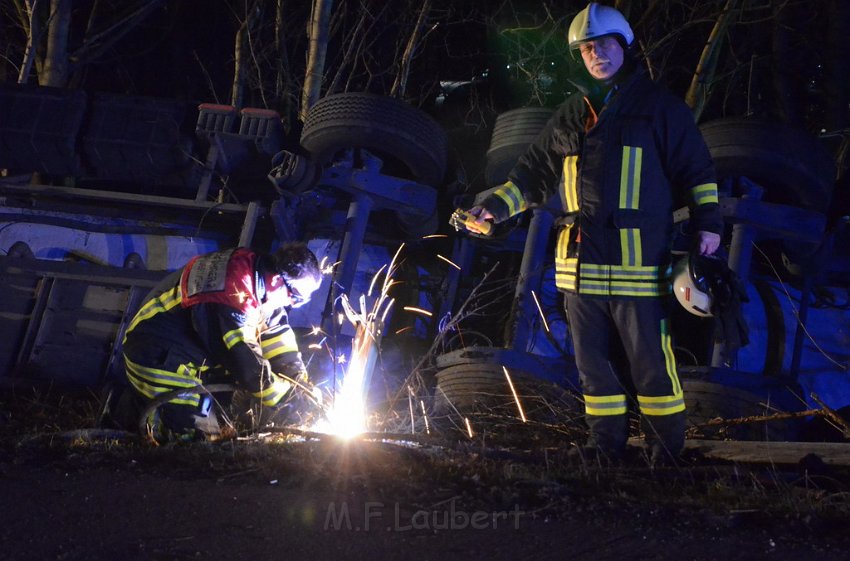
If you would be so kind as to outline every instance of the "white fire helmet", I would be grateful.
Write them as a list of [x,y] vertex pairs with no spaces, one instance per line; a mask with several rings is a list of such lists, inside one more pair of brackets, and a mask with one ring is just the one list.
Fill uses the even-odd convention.
[[700,256],[689,255],[678,260],[674,266],[672,272],[674,293],[678,301],[688,312],[701,317],[711,317],[712,298],[708,281],[706,275],[710,273],[704,265],[704,261],[712,258],[704,258]]
[[634,34],[629,24],[623,15],[614,8],[592,2],[574,17],[568,31],[568,43],[571,51],[578,48],[579,44],[602,36],[614,34],[619,35],[624,43],[624,48],[631,45],[634,40]]

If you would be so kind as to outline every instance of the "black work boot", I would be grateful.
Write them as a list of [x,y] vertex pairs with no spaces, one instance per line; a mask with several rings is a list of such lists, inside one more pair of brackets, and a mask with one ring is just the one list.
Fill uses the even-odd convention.
[[624,415],[600,416],[587,415],[585,418],[589,428],[589,435],[585,447],[587,453],[595,449],[595,455],[609,464],[619,462],[623,455],[626,447],[628,434],[628,416]]
[[684,439],[686,418],[685,413],[681,412],[672,415],[658,416],[643,416],[642,423],[650,456],[650,467],[656,467],[673,466],[677,464],[684,446]]

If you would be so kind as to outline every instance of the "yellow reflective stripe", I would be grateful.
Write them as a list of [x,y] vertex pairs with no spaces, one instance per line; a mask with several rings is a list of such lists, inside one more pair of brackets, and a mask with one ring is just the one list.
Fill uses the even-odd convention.
[[645,415],[654,416],[658,416],[669,415],[681,412],[686,409],[682,392],[676,395],[664,396],[644,396],[638,395],[638,401],[641,412]]
[[621,415],[627,413],[627,397],[622,393],[617,395],[603,396],[596,396],[584,395],[586,414],[591,415],[602,416]]
[[576,289],[578,262],[578,258],[564,258],[556,257],[555,261],[556,269],[556,288],[574,291]]
[[252,342],[256,340],[254,329],[250,326],[243,326],[225,333],[222,338],[225,345],[228,350],[232,349],[236,345],[245,341]]
[[640,198],[640,176],[642,164],[642,147],[624,146],[621,167],[621,175],[619,199],[619,208],[635,209],[639,208]]
[[508,181],[493,193],[502,200],[508,207],[509,216],[513,216],[527,209],[527,204],[523,195],[517,186],[512,181]]
[[623,256],[623,266],[635,265],[634,257],[634,253],[628,249],[633,245],[631,240],[635,237],[628,234],[632,232],[633,228],[624,228],[620,230],[620,252]]
[[261,399],[261,403],[266,406],[274,406],[281,400],[291,387],[291,383],[287,381],[279,379],[275,379],[272,384],[271,384],[261,391],[252,393],[253,396]]
[[125,332],[125,341],[126,339],[126,334],[133,330],[139,323],[148,319],[159,313],[166,312],[171,309],[180,304],[182,297],[179,284],[172,289],[161,294],[145,303],[136,314]]
[[675,395],[682,395],[682,387],[678,376],[675,358],[672,345],[672,340],[667,318],[661,319],[660,329],[662,350],[664,354],[667,374],[671,381],[672,388]]
[[[621,167],[619,202],[619,209],[639,209],[640,199],[640,177],[642,165],[642,147],[624,146]],[[626,228],[620,230],[621,256],[623,266],[633,266],[642,264],[642,248],[639,228]]]
[[570,237],[570,232],[572,225],[561,228],[558,234],[556,252],[556,258],[565,259],[568,257],[568,249]]
[[[150,399],[153,399],[164,393],[175,390],[172,388],[163,388],[150,385],[132,376],[127,376],[130,382],[141,394]],[[167,403],[193,406],[197,406],[200,402],[200,395],[196,393],[192,393],[171,400]]]
[[[152,385],[137,377],[133,373],[128,371],[127,379],[136,389],[140,393],[149,399],[153,399],[164,393],[176,390],[181,388],[158,386]],[[196,393],[187,393],[187,394],[171,400],[167,403],[196,406],[200,403],[200,395]],[[196,387],[196,384],[190,387]],[[187,387],[187,392],[190,390]]]
[[719,201],[718,192],[716,183],[708,183],[706,184],[698,185],[690,189],[695,204],[698,205],[712,203],[718,203]]
[[659,266],[635,266],[605,265],[582,263],[581,268],[582,278],[587,277],[596,279],[629,280],[637,281],[641,280],[650,281],[667,281],[671,273],[671,269],[669,266],[663,269]]
[[636,265],[633,248],[634,242],[634,229],[619,229],[621,252],[621,257],[623,266],[632,266]]
[[177,373],[164,370],[140,365],[130,360],[125,356],[125,364],[128,372],[133,374],[138,377],[161,386],[170,386],[174,389],[192,387],[197,386],[199,379],[197,375],[197,371],[185,365],[181,365]]
[[564,199],[566,206],[566,212],[573,212],[578,211],[577,182],[577,166],[578,156],[568,156],[564,159],[563,168],[563,176],[564,182],[562,187],[564,191]]
[[643,414],[656,416],[669,415],[685,411],[684,397],[680,381],[678,377],[669,326],[669,321],[665,318],[660,321],[660,341],[665,360],[665,367],[666,373],[671,383],[672,395],[660,396],[644,396],[638,395],[639,406]]
[[558,258],[556,260],[556,270],[563,273],[571,274],[575,274],[578,267],[577,258],[568,258],[564,259]]
[[580,290],[581,294],[628,296],[661,296],[670,294],[671,290],[669,279],[670,267],[663,268],[658,266],[628,266],[585,264],[580,265]]
[[561,229],[558,234],[557,242],[555,252],[556,278],[556,287],[560,289],[572,291],[576,290],[578,259],[574,257],[570,258],[567,257],[570,238],[570,232],[572,224]]
[[261,339],[261,344],[263,355],[266,359],[271,359],[280,355],[298,351],[297,341],[294,331],[290,328],[286,328],[280,333],[274,336],[265,339]]
[[223,340],[225,345],[228,350],[232,349],[237,343],[244,341],[244,337],[241,328],[233,330],[226,332],[223,336]]
[[580,287],[580,294],[614,296],[630,296],[641,297],[664,296],[671,294],[669,285],[630,283],[618,281],[619,282],[594,282],[586,280],[582,276]]

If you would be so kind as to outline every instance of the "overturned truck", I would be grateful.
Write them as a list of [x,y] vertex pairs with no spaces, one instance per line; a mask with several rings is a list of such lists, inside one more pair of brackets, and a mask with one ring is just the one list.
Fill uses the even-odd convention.
[[[433,373],[423,391],[433,408],[473,413],[513,398],[503,371],[510,370],[519,392],[540,393],[543,387],[574,390],[576,377],[563,313],[548,264],[553,214],[543,207],[500,227],[490,240],[475,239],[449,230],[448,221],[458,190],[471,194],[499,184],[549,116],[547,108],[522,108],[499,115],[493,127],[483,185],[466,183],[448,166],[448,136],[430,116],[399,101],[369,94],[349,93],[325,97],[312,110],[297,141],[287,138],[276,113],[269,110],[86,93],[5,83],[0,88],[0,194],[2,198],[0,274],[5,287],[0,302],[7,334],[0,348],[0,387],[40,385],[99,390],[121,376],[120,342],[125,326],[153,284],[197,254],[238,245],[271,248],[283,241],[304,239],[318,256],[336,264],[332,279],[309,305],[292,316],[304,349],[332,377],[338,361],[323,361],[324,351],[307,351],[317,328],[341,347],[354,331],[335,322],[341,293],[356,302],[404,241],[411,255],[400,269],[395,308],[384,335],[383,385],[403,387],[404,360],[393,360],[391,349],[401,354],[436,353],[426,363]],[[724,424],[718,421],[812,410],[837,412],[850,405],[849,231],[845,217],[834,214],[835,165],[818,139],[780,124],[730,118],[704,124],[702,130],[719,172],[729,265],[743,281],[748,299],[743,306],[750,342],[732,354],[712,340],[713,323],[680,310],[676,318],[677,359],[694,434],[777,440],[812,437],[811,423],[797,420]],[[497,307],[465,315],[488,282],[498,287]],[[431,316],[403,313],[405,307],[430,310]],[[675,217],[684,232],[688,217],[684,208]]]

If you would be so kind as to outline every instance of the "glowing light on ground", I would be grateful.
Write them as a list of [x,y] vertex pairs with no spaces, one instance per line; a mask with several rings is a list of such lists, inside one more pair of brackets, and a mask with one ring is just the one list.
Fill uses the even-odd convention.
[[[344,438],[350,438],[367,431],[367,416],[366,399],[386,319],[393,304],[393,299],[388,296],[389,289],[395,284],[391,278],[395,270],[395,264],[403,245],[401,245],[387,269],[380,292],[371,308],[367,310],[366,299],[367,295],[361,295],[358,302],[360,310],[355,310],[346,294],[340,300],[345,316],[356,327],[356,331],[346,372],[323,419],[313,427],[315,431],[337,435]],[[368,294],[371,298],[378,276],[384,271],[383,266],[373,277]]]
[[343,381],[342,386],[336,395],[333,402],[324,419],[319,422],[314,429],[317,432],[332,434],[345,438],[350,438],[367,431],[367,417],[364,397],[362,393],[362,387],[364,380],[364,371],[357,364],[351,363]]

